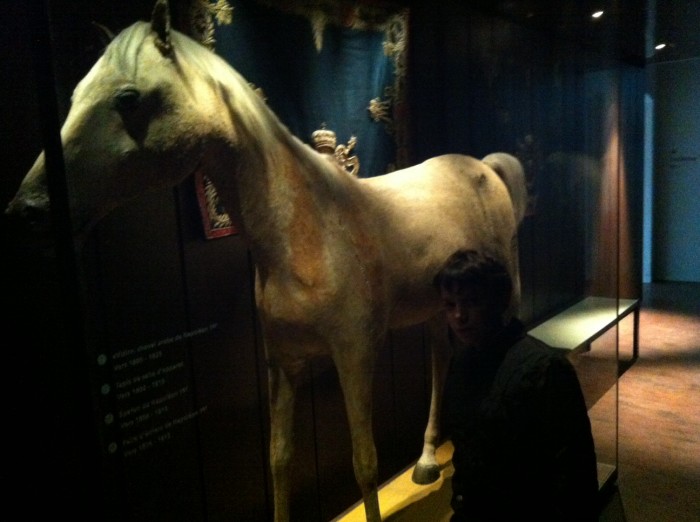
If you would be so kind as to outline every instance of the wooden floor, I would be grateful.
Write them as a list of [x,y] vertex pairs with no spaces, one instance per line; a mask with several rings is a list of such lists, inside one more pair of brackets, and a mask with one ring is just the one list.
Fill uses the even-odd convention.
[[[700,522],[700,283],[655,283],[645,285],[640,318],[640,356],[621,376],[619,383],[619,465],[618,486],[627,522]],[[624,333],[621,328],[621,346]]]
[[[653,283],[645,286],[640,317],[640,356],[635,360],[622,347],[631,347],[632,321],[623,321],[619,329],[622,364],[619,382],[619,443],[617,484],[601,516],[601,522],[700,522],[700,283]],[[442,449],[443,476],[437,485],[422,489],[410,482],[410,469],[382,489],[380,497],[384,519],[396,522],[447,522],[450,516],[449,503],[451,468],[449,461],[451,450],[449,446]],[[359,504],[335,520],[345,522],[365,520],[363,506]]]

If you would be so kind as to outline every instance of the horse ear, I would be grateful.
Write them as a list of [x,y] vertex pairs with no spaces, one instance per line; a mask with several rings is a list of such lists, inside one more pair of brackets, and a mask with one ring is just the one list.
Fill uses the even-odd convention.
[[99,34],[101,43],[106,47],[114,38],[115,36],[113,32],[105,26],[97,22],[92,21],[92,26],[97,29]]
[[170,19],[170,12],[167,0],[157,0],[152,13],[152,22],[151,20],[152,29],[156,34],[156,44],[160,50],[165,55],[169,54],[172,50],[170,35],[171,26]]

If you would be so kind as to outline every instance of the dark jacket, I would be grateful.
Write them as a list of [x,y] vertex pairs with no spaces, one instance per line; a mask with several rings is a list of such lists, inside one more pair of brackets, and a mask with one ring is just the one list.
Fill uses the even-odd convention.
[[446,385],[444,427],[454,446],[453,507],[455,521],[504,521],[525,520],[577,522],[597,520],[598,504],[597,466],[590,422],[581,388],[573,366],[563,354],[527,335],[519,321],[513,321],[491,345],[479,350],[457,350],[451,364]]

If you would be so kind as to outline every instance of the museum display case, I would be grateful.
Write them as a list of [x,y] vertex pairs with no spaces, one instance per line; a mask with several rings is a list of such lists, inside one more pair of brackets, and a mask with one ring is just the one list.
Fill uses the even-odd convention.
[[[12,102],[3,107],[4,139],[2,197],[7,205],[40,152],[44,149],[52,218],[42,234],[25,227],[34,216],[3,216],[7,303],[5,409],[10,432],[9,494],[30,519],[49,510],[105,521],[189,521],[272,520],[273,496],[269,457],[268,371],[254,295],[255,261],[235,220],[218,198],[216,185],[198,171],[175,185],[138,194],[103,217],[85,237],[76,237],[75,183],[66,178],[59,129],[69,111],[73,89],[97,61],[110,38],[137,20],[150,20],[155,2],[48,1],[2,5],[4,88]],[[237,69],[295,137],[339,162],[351,176],[374,177],[449,152],[481,157],[500,150],[520,158],[528,181],[528,208],[518,232],[522,300],[519,315],[534,335],[569,353],[583,387],[593,427],[602,490],[616,481],[618,432],[617,381],[621,362],[637,356],[637,347],[619,343],[619,328],[630,324],[637,333],[640,290],[643,96],[643,25],[638,2],[620,1],[598,21],[577,1],[553,11],[542,2],[473,3],[359,2],[336,0],[300,3],[257,0],[170,0],[172,23]],[[352,445],[337,372],[329,360],[319,358],[303,373],[295,407],[296,452],[292,462],[291,520],[332,520],[362,499],[352,467]],[[377,356],[373,389],[373,428],[381,484],[413,465],[420,455],[430,402],[430,354],[423,325],[393,330]],[[125,92],[120,110],[134,100]]]

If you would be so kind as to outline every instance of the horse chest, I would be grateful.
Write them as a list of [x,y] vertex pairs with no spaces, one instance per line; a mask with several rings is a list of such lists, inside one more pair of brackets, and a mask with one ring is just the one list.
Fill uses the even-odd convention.
[[259,271],[256,293],[257,305],[263,320],[264,329],[270,334],[281,331],[284,336],[293,331],[298,340],[303,338],[310,342],[320,339],[328,340],[349,328],[356,328],[370,321],[374,310],[376,298],[369,289],[369,285],[365,278],[365,272],[346,258],[339,267],[327,262],[318,263],[317,271],[313,273],[308,271],[296,272],[283,270],[278,273],[270,273]]
[[317,323],[322,316],[324,311],[333,306],[334,296],[337,292],[328,272],[322,264],[315,264],[296,271],[287,269],[275,271],[258,270],[258,279],[256,289],[257,306],[263,318],[270,324],[275,324],[298,327]]

